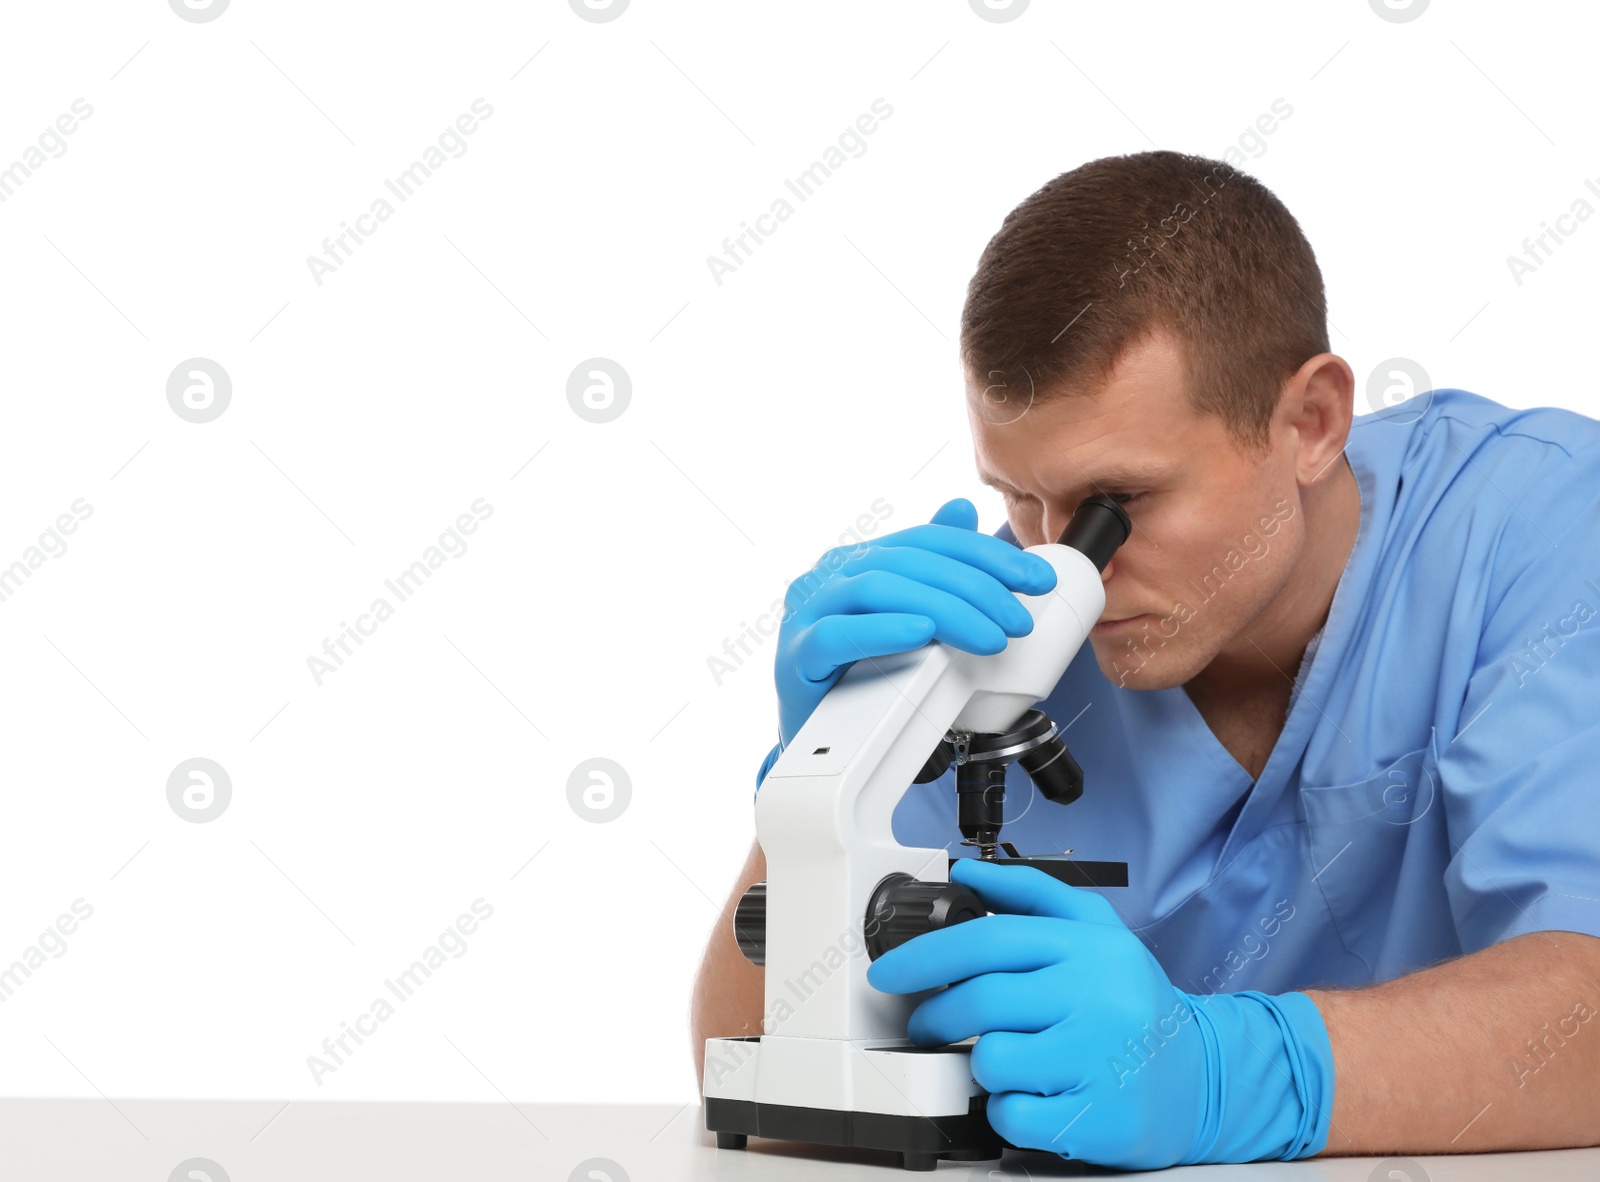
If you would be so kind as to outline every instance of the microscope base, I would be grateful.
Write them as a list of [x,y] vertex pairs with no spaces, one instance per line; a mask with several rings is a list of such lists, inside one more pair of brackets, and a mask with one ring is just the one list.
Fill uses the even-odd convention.
[[970,1047],[917,1048],[903,1039],[853,1041],[803,1037],[735,1036],[708,1039],[704,1089],[705,1128],[717,1134],[718,1148],[743,1149],[749,1136],[832,1146],[885,1150],[898,1153],[906,1170],[934,1170],[938,1160],[979,1161],[999,1158],[1006,1143],[989,1125],[986,1115],[987,1094],[970,1076]]
[[748,1136],[845,1147],[878,1149],[899,1152],[905,1170],[934,1171],[940,1158],[955,1161],[981,1161],[1001,1158],[1003,1142],[985,1120],[986,1095],[973,1096],[966,1114],[929,1117],[819,1109],[710,1097],[705,1100],[706,1129],[716,1132],[718,1148],[743,1149]]

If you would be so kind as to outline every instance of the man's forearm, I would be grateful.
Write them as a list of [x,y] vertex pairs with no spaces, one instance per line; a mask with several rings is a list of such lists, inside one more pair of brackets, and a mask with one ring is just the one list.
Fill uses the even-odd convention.
[[1304,990],[1322,1013],[1333,1051],[1336,1079],[1327,1154],[1449,1153],[1600,1145],[1600,939],[1570,932],[1530,933],[1384,984],[1356,990]]
[[692,1003],[691,1024],[692,1051],[699,1088],[703,1085],[705,1039],[714,1036],[761,1034],[760,1019],[764,1001],[764,971],[744,958],[733,935],[733,913],[739,899],[749,885],[764,880],[766,873],[765,855],[755,843],[711,935],[696,978]]

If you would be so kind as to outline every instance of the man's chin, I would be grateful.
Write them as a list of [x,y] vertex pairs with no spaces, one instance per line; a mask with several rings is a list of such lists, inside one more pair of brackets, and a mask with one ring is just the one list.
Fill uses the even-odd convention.
[[1098,666],[1108,681],[1128,690],[1160,690],[1182,685],[1193,678],[1194,672],[1187,667],[1188,663],[1178,659],[1178,654],[1162,649],[1152,651],[1142,648],[1129,649],[1125,644],[1100,643],[1091,637],[1090,642]]

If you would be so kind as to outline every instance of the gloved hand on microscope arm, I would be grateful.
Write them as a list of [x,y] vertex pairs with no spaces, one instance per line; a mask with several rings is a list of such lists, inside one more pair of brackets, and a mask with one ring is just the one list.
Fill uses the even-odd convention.
[[828,550],[812,570],[790,584],[777,646],[775,677],[779,707],[779,740],[757,772],[757,786],[827,693],[854,661],[913,650],[934,640],[977,654],[1001,652],[1010,637],[1028,635],[1034,622],[1014,593],[1040,595],[1054,588],[1057,576],[1050,564],[996,536],[979,532],[976,506],[964,497],[944,503],[928,524],[909,527],[872,542]]

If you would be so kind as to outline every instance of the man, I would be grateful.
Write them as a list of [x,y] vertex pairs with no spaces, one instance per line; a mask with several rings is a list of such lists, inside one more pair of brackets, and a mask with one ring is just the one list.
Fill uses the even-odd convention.
[[[874,962],[868,980],[892,993],[935,989],[913,1013],[908,1035],[923,1046],[968,1040],[995,1128],[1012,1143],[1125,1168],[1339,1154],[1441,1153],[1600,1144],[1600,807],[1600,423],[1563,410],[1515,411],[1463,391],[1434,390],[1352,424],[1353,371],[1328,349],[1322,275],[1296,221],[1260,183],[1212,160],[1158,152],[1094,161],[1053,180],[1012,211],[986,249],[968,289],[961,343],[978,475],[1005,495],[1008,525],[981,535],[970,502],[948,502],[930,524],[829,554],[792,589],[777,658],[781,740],[760,775],[851,661],[939,641],[991,653],[1025,630],[1013,592],[1039,593],[1048,579],[1019,549],[1057,539],[1080,501],[1104,493],[1124,505],[1134,531],[1103,572],[1107,610],[1045,703],[1086,772],[1084,797],[1067,809],[1036,798],[1020,768],[1008,785],[1008,837],[1026,852],[1128,861],[1129,888],[1075,891],[1032,869],[981,864],[958,841],[952,775],[908,790],[893,816],[896,840],[963,855],[950,876],[976,890],[995,914],[918,937]],[[760,1031],[761,972],[741,961],[725,922],[715,930],[696,987],[693,1038]],[[755,848],[728,905],[766,868]]]

